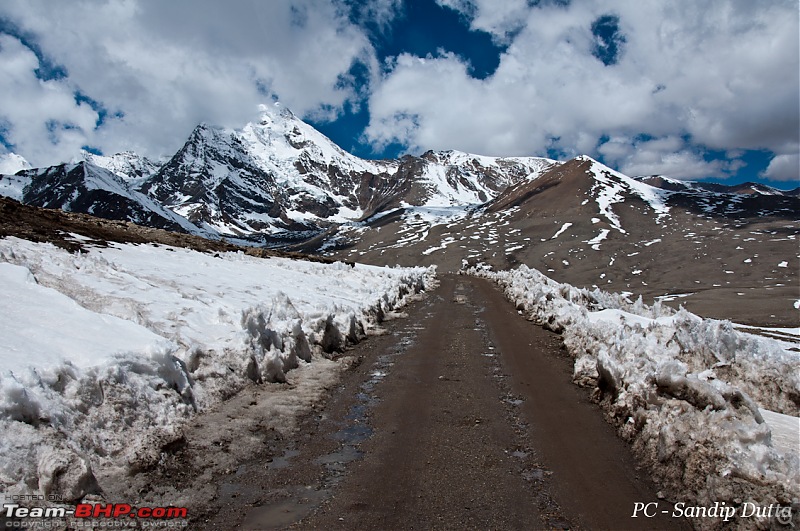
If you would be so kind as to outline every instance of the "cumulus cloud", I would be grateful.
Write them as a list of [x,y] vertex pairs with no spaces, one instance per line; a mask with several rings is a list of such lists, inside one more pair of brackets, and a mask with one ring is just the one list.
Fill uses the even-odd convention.
[[74,89],[67,81],[58,79],[43,81],[37,78],[35,71],[40,67],[39,61],[33,52],[16,38],[0,34],[0,95],[0,132],[7,142],[25,147],[26,157],[33,159],[53,157],[60,160],[68,159],[78,152],[88,133],[94,129],[98,114],[86,103],[78,103],[75,98]]
[[763,177],[771,180],[780,181],[800,181],[800,155],[796,154],[786,154],[784,155],[778,155],[771,160],[767,168],[763,173]]
[[742,163],[737,157],[731,155],[727,161],[717,160],[707,161],[696,148],[689,147],[681,137],[668,136],[662,138],[647,140],[642,140],[620,137],[612,138],[598,147],[597,151],[605,157],[606,162],[612,164],[625,174],[634,176],[643,175],[662,175],[674,178],[688,180],[702,179],[711,177],[722,178],[738,169]]
[[[365,135],[378,146],[392,139],[414,148],[453,148],[495,155],[527,155],[547,152],[602,154],[598,149],[634,149],[638,135],[668,140],[677,151],[667,152],[663,142],[638,145],[639,151],[618,159],[620,167],[636,173],[663,173],[685,178],[722,177],[742,163],[733,159],[725,164],[703,160],[705,149],[724,150],[764,149],[790,155],[798,153],[799,98],[798,22],[796,4],[782,0],[755,3],[730,0],[703,4],[689,0],[647,2],[576,0],[568,4],[544,1],[533,7],[515,0],[438,0],[462,13],[474,28],[511,40],[494,75],[480,82],[470,77],[455,56],[444,54],[422,60],[401,56],[373,91],[370,102],[372,120]],[[613,57],[598,57],[597,47],[609,43],[592,31],[603,20],[619,38]],[[611,136],[628,146],[603,144]],[[689,138],[690,146],[674,141]],[[412,126],[402,117],[414,117]]]
[[[447,142],[457,134],[462,145],[468,148],[491,150],[496,142],[496,149],[502,149],[506,141],[502,133],[496,133],[493,138],[488,138],[485,132],[506,130],[510,133],[516,128],[507,114],[502,99],[489,94],[490,86],[469,76],[467,64],[453,54],[448,53],[437,57],[419,58],[404,54],[396,58],[392,67],[392,74],[382,81],[380,87],[370,99],[370,111],[373,118],[365,134],[380,147],[395,141],[408,145],[412,151],[427,149],[444,149],[455,147]],[[441,98],[448,94],[453,97],[447,104],[442,104]]]
[[[34,164],[56,163],[69,146],[89,144],[110,152],[131,149],[153,156],[174,152],[199,121],[239,127],[256,116],[257,105],[275,95],[301,116],[322,108],[340,110],[345,103],[360,96],[346,75],[353,65],[360,62],[373,69],[376,61],[369,40],[334,4],[309,0],[258,2],[115,0],[104,2],[60,2],[8,0],[0,4],[0,17],[33,38],[46,57],[64,68],[68,75],[63,81],[41,83],[33,94],[3,86],[3,112],[0,123],[6,123],[7,141]],[[58,142],[64,149],[53,149],[38,136],[24,130],[39,130],[51,121],[64,122],[68,118],[82,127],[58,132]],[[67,105],[77,89],[107,109],[107,120],[96,130],[87,121],[93,110],[85,103]],[[7,57],[20,55],[26,62],[27,84],[38,84],[30,73],[34,56],[17,45],[3,47]],[[40,107],[31,117],[8,110],[23,107]]]
[[[0,39],[0,136],[36,166],[68,159],[83,145],[97,146],[107,153],[131,149],[153,157],[174,152],[200,120],[237,128],[255,117],[257,105],[275,96],[298,115],[324,121],[367,107],[370,120],[362,138],[378,150],[396,142],[417,153],[428,149],[456,149],[491,155],[592,154],[632,174],[659,173],[681,178],[724,177],[738,168],[742,150],[769,150],[775,157],[762,175],[771,179],[787,178],[800,150],[800,59],[797,5],[792,0],[631,2],[627,0],[433,0],[459,13],[472,30],[489,33],[500,48],[499,67],[485,79],[476,79],[464,55],[447,49],[423,58],[405,54],[380,59],[370,39],[405,17],[402,0],[276,0],[271,2],[198,0],[121,0],[69,2],[38,0],[4,0],[0,5],[0,29],[18,28]],[[66,75],[45,80],[36,74],[41,58],[62,67]],[[726,162],[706,160],[707,150],[731,153]]]

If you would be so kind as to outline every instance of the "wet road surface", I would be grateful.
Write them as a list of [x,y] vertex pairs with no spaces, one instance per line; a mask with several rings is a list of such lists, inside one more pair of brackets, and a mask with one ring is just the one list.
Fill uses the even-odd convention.
[[560,337],[524,320],[491,282],[471,277],[444,275],[440,287],[408,308],[408,317],[386,323],[386,334],[368,339],[348,353],[355,361],[323,408],[304,419],[296,436],[276,442],[275,457],[268,461],[245,464],[223,481],[221,511],[196,524],[209,529],[560,529],[679,529],[683,521],[631,518],[635,503],[657,501],[656,489],[636,467],[629,449],[604,420],[599,407],[589,401],[588,391],[571,384],[571,361],[562,347]]

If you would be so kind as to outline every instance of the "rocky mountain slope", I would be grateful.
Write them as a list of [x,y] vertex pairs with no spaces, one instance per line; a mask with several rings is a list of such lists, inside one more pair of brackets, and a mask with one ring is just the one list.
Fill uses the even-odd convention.
[[28,204],[73,211],[249,245],[286,248],[382,265],[436,264],[447,270],[458,270],[465,261],[506,269],[523,263],[541,270],[557,280],[585,287],[595,286],[686,304],[696,312],[773,325],[797,322],[800,215],[799,195],[748,182],[737,187],[680,181],[657,176],[631,179],[585,156],[564,162],[532,157],[486,157],[451,151],[379,161],[363,160],[348,153],[278,104],[263,107],[259,120],[236,131],[200,124],[174,156],[157,163],[128,152],[106,157],[85,153],[68,164],[29,170],[20,158],[4,160],[4,167],[21,171],[0,177],[0,194]]
[[545,171],[536,178],[513,185],[491,201],[476,207],[445,215],[412,209],[400,210],[359,223],[337,226],[336,233],[302,246],[306,251],[323,251],[329,256],[380,264],[436,264],[447,270],[459,269],[462,263],[485,263],[497,269],[509,269],[525,263],[562,282],[629,293],[684,306],[700,314],[769,326],[796,326],[798,321],[800,212],[799,198],[775,192],[768,195],[757,193],[718,192],[691,185],[681,189],[658,188],[619,173],[587,157],[579,157]]
[[[129,152],[107,157],[86,153],[71,164],[32,170],[0,177],[0,194],[31,204],[92,214],[117,219],[126,216],[131,221],[213,237],[223,237],[271,245],[301,241],[317,235],[338,224],[357,221],[400,205],[462,207],[488,201],[511,184],[534,176],[558,162],[547,159],[479,157],[457,152],[433,153],[387,161],[370,161],[351,156],[288,110],[277,106],[263,106],[260,120],[236,131],[200,124],[173,158],[160,165]],[[103,190],[103,194],[87,194],[91,190]],[[163,207],[173,214],[163,214]]]

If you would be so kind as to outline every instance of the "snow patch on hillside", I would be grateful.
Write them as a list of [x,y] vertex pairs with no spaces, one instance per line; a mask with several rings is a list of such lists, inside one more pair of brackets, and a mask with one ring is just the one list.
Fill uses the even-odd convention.
[[624,202],[624,193],[637,195],[650,206],[656,215],[656,222],[669,215],[669,208],[666,204],[666,199],[671,195],[669,191],[657,188],[629,177],[610,168],[587,156],[581,156],[577,159],[592,162],[587,172],[592,175],[595,182],[592,191],[599,208],[600,214],[604,216],[615,229],[621,233],[627,233],[622,227],[618,215],[613,212],[612,205]]
[[162,447],[179,438],[182,426],[190,417],[237,393],[249,382],[283,382],[287,372],[357,341],[387,313],[433,282],[433,268],[385,268],[316,263],[278,258],[262,259],[238,253],[206,254],[186,249],[151,245],[110,244],[109,248],[91,248],[89,253],[71,254],[52,245],[10,238],[0,240],[0,312],[0,433],[0,489],[7,494],[58,494],[75,501],[95,489],[93,466],[148,467],[158,461]]
[[585,242],[589,244],[593,250],[600,251],[600,246],[603,240],[605,240],[610,232],[610,230],[604,228],[600,230],[598,235],[592,239]]
[[565,222],[561,227],[550,239],[555,239],[563,233],[573,225],[573,223],[569,222]]
[[22,202],[25,188],[30,182],[30,177],[23,175],[18,176],[12,174],[10,175],[0,175],[0,196],[8,197],[17,201]]
[[14,175],[21,170],[31,169],[31,165],[21,156],[14,153],[8,153],[0,155],[0,195],[11,198],[18,201],[22,201],[24,187],[29,183],[30,179],[22,176],[18,177]]

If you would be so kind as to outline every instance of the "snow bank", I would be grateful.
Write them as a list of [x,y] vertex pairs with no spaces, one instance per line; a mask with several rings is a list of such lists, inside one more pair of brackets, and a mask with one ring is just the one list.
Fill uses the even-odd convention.
[[249,382],[283,382],[287,371],[356,342],[387,313],[433,281],[432,268],[385,268],[316,263],[278,258],[262,259],[238,253],[209,254],[164,246],[115,244],[74,255],[51,245],[10,238],[0,240],[0,432],[0,490],[6,494],[56,494],[74,501],[97,489],[92,466],[125,466],[133,470],[150,467],[158,461],[162,448],[179,438],[186,419],[236,393]]
[[[497,281],[504,289],[505,293],[529,319],[563,335],[565,346],[574,358],[574,382],[595,388],[594,396],[601,402],[609,417],[676,500],[705,504],[724,500],[733,505],[749,501],[761,504],[779,503],[787,506],[800,497],[800,443],[790,421],[768,425],[758,408],[791,416],[797,424],[800,404],[800,354],[784,349],[780,342],[736,331],[730,322],[704,319],[682,309],[676,311],[657,302],[652,306],[598,290],[590,291],[555,282],[537,271],[523,266],[513,271],[494,272],[472,268],[470,273]],[[746,527],[754,525],[752,521],[739,523]],[[787,437],[794,440],[794,446],[786,443]]]

